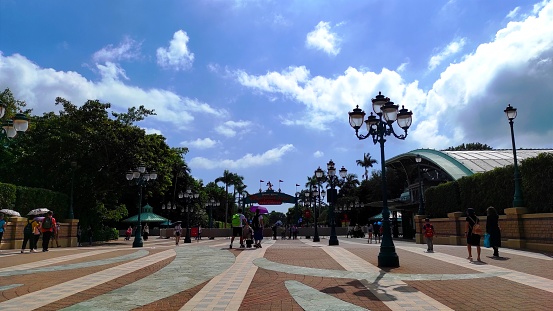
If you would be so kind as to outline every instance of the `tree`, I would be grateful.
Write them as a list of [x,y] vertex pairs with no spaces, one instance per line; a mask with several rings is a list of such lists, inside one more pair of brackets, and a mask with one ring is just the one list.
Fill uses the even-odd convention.
[[[235,177],[233,175],[229,170],[224,170],[223,175],[215,179],[215,183],[219,183],[220,182],[224,183],[225,187],[225,192],[228,196],[228,189],[230,184],[231,186],[233,182]],[[229,208],[228,204],[229,202],[228,197],[225,200],[225,228],[227,227],[228,219],[228,212]]]
[[464,143],[456,147],[450,147],[444,150],[447,151],[461,151],[480,150],[493,150],[493,148],[489,145],[476,142],[477,143],[470,143],[464,144]]
[[[142,110],[138,113],[115,119],[109,117],[110,104],[94,100],[89,100],[79,107],[62,98],[56,98],[56,104],[62,107],[58,114],[51,112],[38,116],[32,116],[29,130],[19,137],[16,144],[9,145],[9,152],[16,155],[10,159],[14,162],[8,167],[3,167],[2,179],[18,185],[42,188],[69,194],[72,177],[74,186],[74,208],[75,216],[80,219],[83,226],[91,224],[94,229],[105,224],[113,224],[128,214],[126,205],[135,213],[137,204],[137,187],[129,185],[125,177],[127,171],[143,164],[149,169],[155,169],[159,177],[144,189],[144,201],[163,194],[171,185],[171,171],[176,163],[183,163],[182,155],[187,152],[187,148],[170,148],[162,135],[146,135],[144,130],[131,123],[141,119],[154,112]],[[71,165],[72,161],[78,164],[74,171]],[[68,215],[57,215],[61,220]]]
[[357,165],[363,167],[365,170],[364,174],[361,176],[366,180],[368,180],[369,176],[368,172],[368,168],[370,167],[372,168],[374,163],[375,164],[378,163],[376,160],[371,158],[370,153],[364,153],[364,156],[362,160],[356,160]]

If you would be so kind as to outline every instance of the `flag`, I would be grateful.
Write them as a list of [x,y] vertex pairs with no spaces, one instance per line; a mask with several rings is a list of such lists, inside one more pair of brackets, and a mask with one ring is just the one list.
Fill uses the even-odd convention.
[[262,180],[260,180],[260,182],[265,182]]
[[279,180],[279,182],[283,182],[283,180]]
[[301,186],[298,184],[296,184],[296,186]]

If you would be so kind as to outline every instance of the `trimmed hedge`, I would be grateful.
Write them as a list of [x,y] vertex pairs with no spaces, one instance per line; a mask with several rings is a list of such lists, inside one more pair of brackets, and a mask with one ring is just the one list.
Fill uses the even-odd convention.
[[[484,215],[487,207],[494,206],[501,215],[505,208],[512,207],[514,192],[514,166],[510,165],[487,172],[477,174],[430,188],[425,191],[426,213],[432,217],[447,217],[447,213],[459,211],[466,211],[468,207],[474,208],[478,215]],[[519,166],[522,182],[522,189],[524,201],[529,213],[540,213],[553,212],[553,153],[543,153],[536,157],[523,160]]]
[[30,210],[38,208],[46,208],[53,211],[54,215],[57,219],[66,219],[68,215],[69,203],[69,197],[65,194],[45,189],[16,186],[11,184],[0,183],[0,204],[1,208],[5,208],[12,209],[19,212],[24,218]]

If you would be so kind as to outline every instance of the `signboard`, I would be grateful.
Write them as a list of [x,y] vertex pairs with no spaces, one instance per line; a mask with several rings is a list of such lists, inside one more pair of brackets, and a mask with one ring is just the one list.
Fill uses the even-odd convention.
[[266,192],[262,192],[250,195],[244,199],[244,203],[247,204],[252,203],[256,203],[260,205],[280,205],[283,203],[292,203],[292,204],[296,203],[296,198],[287,194],[279,192],[276,192],[272,190],[267,190]]

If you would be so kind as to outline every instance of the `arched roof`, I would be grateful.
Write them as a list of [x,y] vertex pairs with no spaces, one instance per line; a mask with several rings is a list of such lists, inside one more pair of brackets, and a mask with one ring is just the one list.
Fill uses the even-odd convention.
[[[386,160],[386,165],[391,167],[416,165],[415,158],[417,154],[421,156],[425,165],[436,167],[446,174],[452,180],[457,180],[463,177],[472,175],[476,173],[489,171],[498,167],[502,167],[513,164],[513,154],[511,149],[493,150],[455,151],[441,151],[430,149],[416,149],[411,151],[401,154]],[[517,152],[517,160],[520,161],[527,158],[535,157],[544,152],[553,153],[553,149],[519,149]]]

